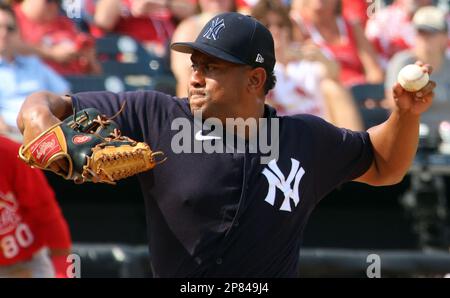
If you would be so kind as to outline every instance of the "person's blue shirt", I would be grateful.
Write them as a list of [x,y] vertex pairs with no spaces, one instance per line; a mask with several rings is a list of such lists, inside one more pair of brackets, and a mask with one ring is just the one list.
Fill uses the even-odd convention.
[[46,90],[59,94],[63,94],[69,91],[69,84],[59,75],[42,62],[37,56],[15,56],[15,59],[11,62],[0,57],[0,116],[9,126],[16,127],[16,118],[22,104],[27,96],[34,92]]

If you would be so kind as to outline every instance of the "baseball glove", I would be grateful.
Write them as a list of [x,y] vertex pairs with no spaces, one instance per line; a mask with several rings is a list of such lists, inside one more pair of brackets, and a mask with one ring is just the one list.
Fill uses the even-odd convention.
[[[73,180],[77,183],[89,182],[115,184],[115,181],[152,169],[156,165],[164,161],[162,152],[153,152],[147,144],[142,142],[137,142],[121,134],[117,125],[112,119],[100,114],[98,110],[90,108],[79,112],[59,123],[47,129],[27,145],[22,145],[19,150],[19,157],[30,166],[52,171],[68,180]],[[62,170],[55,171],[50,165],[55,162],[65,165]]]

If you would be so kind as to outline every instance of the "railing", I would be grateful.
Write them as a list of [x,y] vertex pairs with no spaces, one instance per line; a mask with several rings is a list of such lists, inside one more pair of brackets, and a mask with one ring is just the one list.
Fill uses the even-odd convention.
[[[368,268],[376,262],[379,267],[380,277],[442,277],[450,273],[450,253],[446,251],[432,251],[424,252],[420,251],[390,250],[379,251],[338,249],[303,249],[300,254],[300,277],[367,277]],[[82,278],[97,277],[152,277],[147,247],[143,245],[137,246],[106,244],[99,245],[91,244],[76,244],[73,249],[74,253],[79,255],[81,259],[80,269]]]

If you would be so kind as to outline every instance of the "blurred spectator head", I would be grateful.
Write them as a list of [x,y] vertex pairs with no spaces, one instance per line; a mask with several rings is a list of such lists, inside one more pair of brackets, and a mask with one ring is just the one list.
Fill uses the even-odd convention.
[[12,38],[16,37],[17,29],[16,20],[14,12],[9,5],[0,3],[0,56],[4,56],[6,54],[13,54],[9,52],[12,47],[8,46],[12,44]]
[[18,2],[23,8],[27,10],[27,16],[34,21],[38,21],[42,22],[51,21],[55,19],[60,13],[61,0],[19,0]]
[[292,9],[300,10],[307,15],[319,15],[323,17],[329,16],[333,16],[341,15],[342,11],[342,0],[293,0],[292,5]]
[[252,9],[251,14],[270,30],[274,40],[274,45],[276,51],[287,45],[291,41],[292,37],[292,25],[287,8],[277,0],[260,0]]
[[433,0],[396,0],[395,2],[396,4],[401,6],[405,11],[412,14],[413,13],[418,9],[425,6],[431,5],[433,4]]
[[448,24],[447,24],[445,12],[438,8],[433,6],[426,6],[417,10],[412,21],[417,33],[415,44],[415,48],[419,50],[425,51],[428,55],[436,53],[437,54],[444,54],[447,48],[448,42]]
[[199,12],[207,13],[216,14],[223,12],[232,12],[236,11],[236,5],[234,0],[198,0],[198,4]]

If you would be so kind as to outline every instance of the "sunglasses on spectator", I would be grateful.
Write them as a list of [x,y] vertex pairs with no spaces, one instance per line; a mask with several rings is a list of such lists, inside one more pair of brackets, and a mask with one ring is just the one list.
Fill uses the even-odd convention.
[[17,31],[16,30],[16,26],[11,24],[0,24],[0,29],[5,28],[9,34],[10,33]]
[[264,24],[266,28],[275,27],[279,28],[283,28],[286,27],[286,24],[282,22],[276,22],[272,23],[266,23]]
[[422,35],[433,36],[434,36],[440,33],[445,33],[444,31],[432,30],[423,30],[421,29],[417,30],[417,32]]

